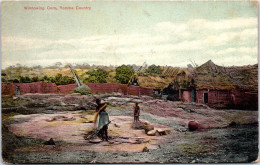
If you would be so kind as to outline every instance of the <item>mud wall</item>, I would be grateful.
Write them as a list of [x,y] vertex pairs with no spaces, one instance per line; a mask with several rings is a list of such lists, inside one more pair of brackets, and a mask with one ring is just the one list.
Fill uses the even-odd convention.
[[127,94],[126,89],[127,91],[126,87],[127,89],[126,85],[120,84],[105,83],[101,84],[100,82],[100,84],[96,83],[97,84],[85,84],[91,89],[92,93],[106,93],[119,92],[123,94]]
[[20,87],[20,94],[31,93],[55,93],[57,92],[57,88],[56,84],[52,83],[39,82],[35,82],[33,83],[14,83],[2,84],[1,87],[2,87],[1,90],[2,95],[15,95],[16,93],[16,87]]
[[201,103],[205,103],[205,97],[204,95],[207,94],[208,96],[207,101],[208,99],[208,103],[205,104],[207,104],[212,107],[219,108],[221,108],[230,107],[232,103],[231,100],[231,95],[230,97],[231,92],[227,90],[198,90],[200,91],[196,91],[196,102]]
[[231,95],[231,99],[234,107],[238,109],[258,109],[258,92],[256,91],[245,91],[233,90]]
[[4,95],[14,95],[15,93],[15,88],[16,88],[14,83],[9,83],[7,84],[1,84],[1,94]]
[[250,91],[236,90],[197,90],[196,93],[196,102],[199,103],[205,103],[204,101],[205,97],[205,92],[208,96],[208,103],[206,103],[208,105],[215,108],[227,108],[246,109],[258,109],[258,93],[254,91],[255,92]]
[[[85,84],[91,89],[92,93],[108,93],[117,92],[121,93],[125,95],[137,95],[135,96],[145,95],[152,96],[153,94],[153,89],[148,88],[144,88],[136,86],[129,86],[122,84],[103,83],[98,83],[92,84]],[[76,84],[71,84],[67,85],[62,85],[58,86],[58,92],[61,93],[65,94],[70,92],[75,88],[77,87]]]
[[183,91],[182,96],[182,100],[185,102],[191,102],[191,91]]
[[153,89],[149,88],[140,88],[140,94],[142,95],[153,96]]
[[[31,93],[60,93],[65,94],[69,93],[78,86],[75,84],[61,85],[57,86],[56,84],[52,83],[38,82],[34,82],[36,83],[12,83],[2,84],[2,95],[15,95],[16,93],[16,86],[20,86],[20,94]],[[153,90],[149,88],[144,88],[133,86],[129,86],[122,84],[102,83],[104,84],[99,83],[101,84],[87,84],[93,93],[108,93],[117,92],[121,93],[125,95],[137,95],[135,96],[145,95],[152,96],[153,92]]]
[[56,93],[57,91],[57,85],[54,83],[43,83],[42,81],[41,88],[41,93]]
[[57,86],[57,93],[67,94],[71,92],[71,91],[77,87],[77,85],[75,84],[70,84],[66,85],[61,85]]

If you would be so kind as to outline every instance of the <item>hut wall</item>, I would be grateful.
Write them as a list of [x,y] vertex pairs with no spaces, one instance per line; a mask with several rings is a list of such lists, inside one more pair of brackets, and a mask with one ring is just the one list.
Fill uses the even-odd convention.
[[246,109],[251,109],[258,110],[258,91],[257,93],[245,92],[245,98],[247,98],[246,103]]
[[204,103],[203,93],[208,93],[208,101],[207,105],[211,106],[209,107],[220,108],[226,108],[245,109],[250,109],[254,110],[258,109],[258,92],[256,91],[252,91],[232,90],[232,91],[226,90],[197,90],[196,93],[196,102],[199,103]]
[[191,91],[183,91],[182,98],[183,101],[187,102],[191,102]]
[[256,91],[246,91],[236,90],[232,90],[231,98],[233,103],[234,108],[241,109],[258,109],[258,92]]
[[196,102],[199,103],[204,103],[203,98],[203,93],[209,92],[206,90],[197,90],[196,93],[197,98],[196,96]]
[[196,93],[196,102],[199,103],[204,103],[204,95],[206,92],[208,96],[207,100],[209,101],[206,104],[212,107],[219,108],[223,108],[228,107],[230,106],[232,102],[231,101],[231,92],[227,90],[228,91],[222,90],[197,90]]

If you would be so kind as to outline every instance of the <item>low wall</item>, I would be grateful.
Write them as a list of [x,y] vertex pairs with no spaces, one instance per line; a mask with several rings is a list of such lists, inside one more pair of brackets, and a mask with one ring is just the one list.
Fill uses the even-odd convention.
[[[85,84],[91,89],[92,93],[106,93],[119,92],[125,94],[127,94],[127,86],[122,84],[118,84],[106,83],[99,83],[101,84],[95,83],[97,84]],[[139,86],[138,88],[140,88]]]
[[70,84],[66,85],[61,85],[57,86],[57,93],[67,94],[71,92],[71,91],[77,87],[77,85],[75,84]]
[[15,95],[16,93],[16,87],[20,87],[20,94],[31,93],[57,93],[57,87],[55,83],[36,82],[35,82],[33,83],[12,83],[2,84],[1,87],[1,94],[4,95]]
[[[12,83],[2,84],[2,95],[15,95],[16,93],[16,87],[19,86],[20,88],[20,94],[31,93],[58,93],[67,94],[77,87],[77,85],[75,84],[61,85],[58,86],[54,83],[36,82],[34,83]],[[145,95],[152,96],[153,92],[153,90],[149,88],[145,88],[134,86],[129,86],[122,84],[102,83],[97,83],[95,84],[87,84],[93,93],[108,93],[117,92],[121,93],[125,95],[137,95],[135,96]]]

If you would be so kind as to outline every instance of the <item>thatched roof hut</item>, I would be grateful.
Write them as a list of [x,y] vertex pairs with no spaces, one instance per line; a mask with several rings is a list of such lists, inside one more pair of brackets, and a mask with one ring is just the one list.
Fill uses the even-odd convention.
[[211,60],[196,68],[196,74],[194,77],[195,84],[197,89],[212,89],[229,90],[239,88],[250,88],[257,89],[258,87],[258,64],[245,66],[238,67],[232,66],[234,67],[224,67],[214,64]]
[[140,86],[143,87],[157,89],[162,89],[166,88],[170,85],[175,89],[182,89],[186,90],[191,88],[202,89],[230,90],[240,88],[238,89],[243,89],[258,90],[258,64],[238,67],[237,66],[227,67],[219,66],[215,64],[210,60],[200,66],[195,68],[191,67],[185,68],[172,68],[174,67],[163,68],[162,75],[154,75],[138,74],[138,81]]

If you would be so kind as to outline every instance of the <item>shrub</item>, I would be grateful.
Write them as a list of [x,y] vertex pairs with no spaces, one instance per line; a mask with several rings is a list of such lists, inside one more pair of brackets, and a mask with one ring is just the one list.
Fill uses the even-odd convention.
[[103,69],[97,68],[96,69],[89,71],[86,73],[88,76],[85,80],[90,83],[105,83],[107,82],[106,79],[108,77],[108,73]]
[[81,85],[83,86],[78,87],[73,90],[74,93],[80,93],[82,95],[86,95],[91,94],[91,91],[89,87],[85,85]]
[[149,66],[146,70],[145,72],[155,74],[161,74],[162,72],[162,68],[161,70],[160,66],[157,66],[153,64],[154,65]]
[[52,77],[48,78],[47,76],[43,78],[44,80],[45,81],[54,83],[58,85],[64,85],[71,84],[75,83],[75,82],[74,78],[67,76],[62,76],[62,74],[56,74],[54,78]]
[[22,83],[31,83],[32,82],[30,78],[28,76],[24,77],[22,76],[21,75],[20,80],[19,82]]
[[119,81],[119,82],[123,84],[127,84],[129,81],[131,77],[134,73],[134,70],[129,66],[123,65],[116,68],[116,74],[115,79]]

